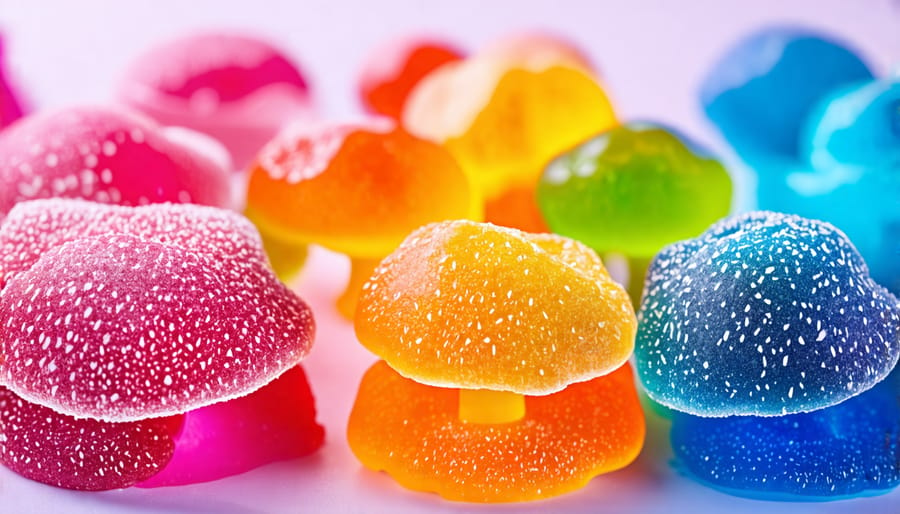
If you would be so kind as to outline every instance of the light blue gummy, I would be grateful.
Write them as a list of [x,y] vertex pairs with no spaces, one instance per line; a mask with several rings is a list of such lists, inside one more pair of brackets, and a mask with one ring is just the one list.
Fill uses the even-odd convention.
[[900,294],[900,122],[900,89],[897,78],[875,81],[865,64],[853,51],[828,38],[804,31],[779,28],[765,30],[741,42],[721,59],[704,81],[700,97],[707,115],[748,165],[757,173],[756,207],[830,221],[846,233],[869,264],[874,279],[896,294]]
[[768,500],[815,501],[840,499],[885,493],[900,483],[900,371],[895,371],[885,380],[870,390],[835,406],[813,412],[776,417],[758,417],[754,416],[707,418],[674,412],[671,439],[676,468],[695,480],[730,494]]
[[867,390],[888,375],[900,356],[900,305],[895,297],[869,277],[865,263],[844,235],[829,224],[774,212],[752,212],[720,221],[696,239],[676,243],[661,250],[649,267],[638,319],[634,366],[650,398],[668,407],[699,416],[757,415],[772,416],[810,411],[833,405]]

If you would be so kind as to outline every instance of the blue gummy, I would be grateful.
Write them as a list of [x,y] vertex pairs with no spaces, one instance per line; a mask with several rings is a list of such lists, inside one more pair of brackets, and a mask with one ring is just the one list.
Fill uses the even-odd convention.
[[722,418],[705,418],[674,412],[671,438],[676,467],[689,477],[730,494],[770,500],[830,500],[884,493],[900,484],[900,371],[895,371],[890,377],[870,390],[835,406],[813,412],[776,417],[737,416]]
[[870,69],[854,52],[837,42],[815,33],[795,28],[777,27],[763,30],[742,40],[715,64],[702,83],[700,95],[705,112],[739,154],[746,160],[748,155],[766,158],[792,158],[798,154],[800,134],[808,114],[824,95],[842,86],[873,78]]
[[900,302],[869,277],[865,263],[843,233],[826,223],[773,212],[754,212],[722,220],[696,239],[676,243],[661,250],[649,267],[640,309],[635,352],[636,370],[649,397],[671,408],[700,416],[760,415],[771,416],[810,411],[833,405],[869,389],[886,376],[900,357]]

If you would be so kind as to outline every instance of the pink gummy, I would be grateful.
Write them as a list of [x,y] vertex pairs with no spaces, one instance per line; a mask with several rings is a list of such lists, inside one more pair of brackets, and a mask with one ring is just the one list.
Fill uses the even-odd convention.
[[253,394],[185,413],[181,430],[175,439],[176,448],[173,457],[163,470],[137,486],[150,487],[181,485],[213,480],[245,472],[268,463],[307,455],[321,446],[324,436],[324,429],[315,422],[315,412],[312,394],[302,368],[296,366]]
[[167,138],[160,126],[148,119],[121,110],[97,108],[75,108],[30,116],[0,133],[0,217],[17,203],[29,199],[56,197],[79,198],[105,203],[132,205],[167,202],[194,203],[225,207],[231,205],[231,185],[229,173],[212,159],[182,144]]
[[181,416],[122,423],[110,423],[89,419],[76,419],[22,399],[6,388],[0,386],[0,462],[17,473],[33,480],[70,489],[89,490],[105,490],[131,486],[157,473],[171,460],[174,449],[171,435],[181,423]]
[[189,127],[218,139],[227,147],[239,169],[244,169],[267,140],[274,136],[283,125],[293,120],[310,118],[311,105],[307,83],[297,67],[273,46],[259,39],[228,34],[204,34],[168,41],[136,59],[122,83],[119,96],[124,103],[143,112],[164,124]]
[[15,93],[6,76],[4,65],[4,48],[2,34],[0,34],[0,129],[9,125],[23,115],[23,109]]
[[196,206],[157,205],[134,209],[52,199],[15,208],[0,229],[0,253],[6,282],[0,295],[0,347],[5,358],[0,367],[4,384],[23,398],[65,414],[119,422],[176,414],[251,393],[298,363],[309,351],[315,327],[308,307],[273,276],[260,248],[258,236],[234,213]]

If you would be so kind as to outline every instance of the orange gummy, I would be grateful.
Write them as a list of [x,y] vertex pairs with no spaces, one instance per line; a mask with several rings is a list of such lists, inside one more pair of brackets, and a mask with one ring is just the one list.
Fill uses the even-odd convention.
[[380,124],[365,127],[346,125],[283,133],[264,148],[251,172],[248,190],[247,214],[267,236],[288,243],[315,243],[358,258],[381,258],[395,248],[410,231],[428,222],[469,217],[480,218],[482,206],[467,176],[446,150],[434,143],[417,138],[384,119]]
[[427,386],[405,378],[381,361],[370,368],[363,378],[348,424],[348,441],[353,452],[367,468],[387,471],[400,484],[410,489],[437,493],[450,500],[478,502],[503,502],[526,501],[555,496],[581,488],[595,476],[621,468],[632,462],[640,452],[645,434],[645,425],[630,367],[627,363],[608,375],[572,385],[557,393],[547,396],[526,396],[526,417],[516,423],[482,424],[460,421],[457,416],[459,390]]
[[589,248],[573,240],[550,234],[529,234],[516,230],[467,221],[433,223],[414,232],[382,262],[363,288],[355,316],[356,333],[361,343],[405,376],[433,386],[489,389],[534,395],[557,392],[573,382],[588,380],[618,368],[627,360],[633,348],[636,326],[635,314],[627,293],[611,279],[598,256]]
[[514,228],[528,232],[539,233],[550,232],[537,203],[535,187],[514,187],[497,197],[485,203],[485,220],[498,225]]

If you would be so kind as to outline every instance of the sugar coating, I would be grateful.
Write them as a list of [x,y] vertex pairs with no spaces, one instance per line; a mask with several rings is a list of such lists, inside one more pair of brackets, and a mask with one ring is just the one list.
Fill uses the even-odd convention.
[[581,488],[595,476],[624,467],[634,460],[642,447],[645,431],[644,420],[630,368],[627,364],[605,376],[571,386],[560,392],[547,396],[526,397],[526,418],[516,422],[499,424],[483,424],[460,421],[458,415],[458,390],[427,386],[402,377],[381,360],[364,375],[348,424],[348,441],[353,452],[367,468],[385,471],[405,487],[416,490],[434,492],[450,500],[480,502],[507,502],[532,500],[554,496]]
[[888,490],[900,483],[900,371],[895,373],[871,389],[837,405],[812,412],[775,417],[746,416],[719,418],[703,418],[680,413],[674,414],[671,438],[677,466],[700,481],[736,494],[769,499],[818,499],[853,496]]
[[166,138],[158,125],[144,118],[112,108],[80,107],[34,115],[4,131],[0,139],[0,215],[7,213],[16,203],[33,199],[54,197],[79,198],[107,204],[136,205],[166,202],[195,203],[226,207],[231,203],[231,187],[227,171],[210,159],[192,149]]
[[412,233],[395,252],[387,257],[364,286],[354,322],[359,341],[406,377],[434,386],[505,390],[525,394],[547,394],[561,390],[569,384],[609,373],[627,360],[633,347],[635,319],[626,291],[612,281],[596,254],[580,243],[554,235],[536,235],[466,220],[430,224]]
[[753,212],[722,221],[697,238],[664,247],[651,264],[638,317],[639,325],[635,354],[637,371],[650,397],[669,407],[699,416],[755,415],[770,416],[809,411],[833,405],[859,394],[883,379],[896,364],[900,350],[900,314],[897,299],[870,279],[866,265],[846,237],[832,225],[795,216],[768,212]]
[[274,277],[263,257],[258,236],[247,222],[234,213],[196,206],[157,205],[134,209],[66,200],[48,200],[15,208],[0,230],[5,286],[0,294],[3,333],[0,338],[5,360],[0,368],[5,385],[24,398],[69,415],[114,421],[126,421],[175,414],[250,393],[298,363],[310,349],[314,328],[309,308]]
[[0,386],[0,462],[17,473],[30,479],[64,488],[84,490],[104,490],[128,487],[155,474],[169,462],[174,450],[171,434],[177,431],[181,417],[159,418],[123,423],[111,423],[90,419],[77,419],[22,399],[5,387]]

